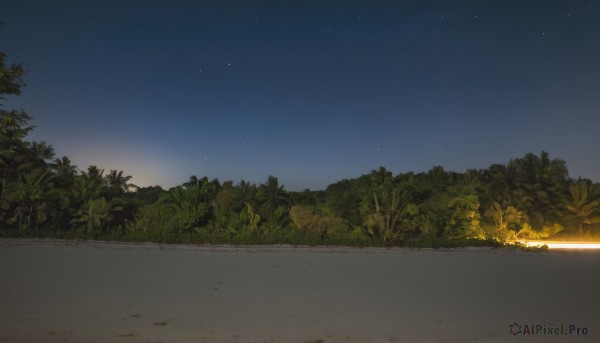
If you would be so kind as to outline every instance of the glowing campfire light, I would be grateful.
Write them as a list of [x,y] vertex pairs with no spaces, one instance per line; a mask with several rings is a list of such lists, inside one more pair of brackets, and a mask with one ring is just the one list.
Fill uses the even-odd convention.
[[547,245],[549,249],[600,249],[600,242],[572,242],[550,241],[523,241],[519,242],[529,247],[540,247],[544,245]]

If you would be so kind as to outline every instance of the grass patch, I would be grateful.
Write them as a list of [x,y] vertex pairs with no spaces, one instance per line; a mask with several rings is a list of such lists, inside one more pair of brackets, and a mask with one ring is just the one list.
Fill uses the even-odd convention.
[[[291,229],[271,230],[267,232],[244,230],[239,231],[233,230],[211,229],[205,227],[189,231],[176,233],[171,231],[148,231],[144,232],[120,228],[104,231],[89,232],[85,230],[72,229],[68,230],[26,230],[0,229],[0,238],[29,238],[52,239],[109,241],[128,242],[148,242],[168,244],[210,244],[247,245],[269,245],[282,244],[296,246],[302,245],[311,246],[383,247],[438,248],[485,247],[500,247],[504,245],[494,240],[487,240],[459,238],[420,237],[394,242],[385,242],[377,238],[357,238],[353,232],[341,233],[331,237]],[[512,249],[519,249],[527,251],[547,251],[547,247],[537,248],[526,247],[522,245],[507,246]]]

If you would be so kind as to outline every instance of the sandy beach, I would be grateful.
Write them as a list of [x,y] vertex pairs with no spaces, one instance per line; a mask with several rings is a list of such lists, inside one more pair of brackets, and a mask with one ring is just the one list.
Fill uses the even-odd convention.
[[600,252],[562,252],[538,253],[486,248],[440,249],[317,248],[277,246],[239,247],[109,243],[48,240],[4,240],[0,241],[0,342],[301,342],[600,342]]

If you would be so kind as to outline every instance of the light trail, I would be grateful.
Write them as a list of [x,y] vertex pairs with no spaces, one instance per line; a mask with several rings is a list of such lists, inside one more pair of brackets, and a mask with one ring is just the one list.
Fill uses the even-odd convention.
[[549,249],[574,249],[581,250],[600,249],[600,242],[587,242],[551,241],[519,241],[519,243],[523,244],[528,247],[540,247],[544,245],[547,245]]

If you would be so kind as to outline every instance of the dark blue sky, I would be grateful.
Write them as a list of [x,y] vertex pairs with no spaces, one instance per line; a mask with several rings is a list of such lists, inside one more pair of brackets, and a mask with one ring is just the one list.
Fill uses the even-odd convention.
[[549,151],[551,157],[566,159],[572,177],[584,176],[600,182],[600,4],[590,1],[288,1],[44,1],[4,0],[0,2],[0,18],[6,25],[0,32],[0,50],[7,53],[10,62],[22,62],[28,71],[27,86],[20,98],[10,98],[6,107],[22,107],[32,114],[37,127],[30,139],[51,142],[59,156],[68,155],[81,170],[93,163],[104,169],[119,169],[131,174],[138,185],[160,184],[166,188],[183,182],[192,174],[225,180],[262,182],[272,173],[289,189],[320,189],[343,178],[356,177],[382,165],[395,172],[426,171],[436,164],[457,172],[504,162],[529,152]]

